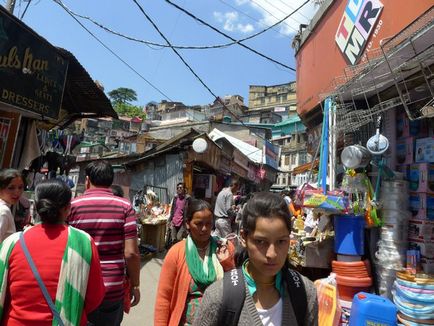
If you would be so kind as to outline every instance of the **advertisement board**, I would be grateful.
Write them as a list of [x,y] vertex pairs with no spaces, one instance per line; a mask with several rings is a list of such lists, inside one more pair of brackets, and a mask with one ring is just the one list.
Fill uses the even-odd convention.
[[62,101],[63,92],[68,65],[68,61],[63,58],[52,45],[28,29],[13,16],[7,13],[5,9],[0,6],[0,101],[18,108],[55,119],[58,117]]

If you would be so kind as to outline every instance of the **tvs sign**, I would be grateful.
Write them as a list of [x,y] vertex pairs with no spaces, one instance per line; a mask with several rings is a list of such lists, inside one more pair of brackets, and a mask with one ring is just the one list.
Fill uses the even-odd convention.
[[335,38],[337,44],[347,60],[350,64],[354,65],[362,54],[368,39],[374,29],[383,7],[383,4],[377,0],[349,0],[342,18],[339,25]]

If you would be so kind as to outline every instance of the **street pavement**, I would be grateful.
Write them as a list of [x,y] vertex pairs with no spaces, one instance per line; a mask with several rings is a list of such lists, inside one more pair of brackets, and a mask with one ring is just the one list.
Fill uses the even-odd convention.
[[131,309],[129,314],[124,314],[122,325],[129,326],[153,326],[154,308],[157,290],[161,267],[165,253],[159,253],[154,258],[142,260],[141,264],[140,281],[141,300],[138,305],[132,308]]

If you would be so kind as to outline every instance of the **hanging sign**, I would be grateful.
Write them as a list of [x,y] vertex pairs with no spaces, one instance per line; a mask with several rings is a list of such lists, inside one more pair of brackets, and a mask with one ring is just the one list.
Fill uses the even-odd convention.
[[40,37],[0,6],[0,101],[18,108],[52,118],[57,120],[60,110],[68,63],[57,51],[56,48]]
[[349,0],[342,17],[336,33],[335,40],[341,51],[348,62],[352,65],[356,64],[356,63],[363,53],[368,40],[376,24],[384,5],[378,0]]

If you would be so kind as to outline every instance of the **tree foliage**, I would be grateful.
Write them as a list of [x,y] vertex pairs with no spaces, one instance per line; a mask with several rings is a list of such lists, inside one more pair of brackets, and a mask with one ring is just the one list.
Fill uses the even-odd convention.
[[115,110],[120,116],[137,117],[144,119],[146,118],[146,114],[140,106],[135,106],[127,103],[123,104],[121,103],[119,104],[114,104],[113,106]]
[[137,94],[135,90],[128,88],[121,87],[108,92],[108,96],[110,97],[112,104],[116,112],[121,116],[135,117],[139,117],[143,119],[146,118],[146,114],[140,106],[133,105],[130,103],[137,100]]
[[135,90],[128,88],[121,87],[108,92],[108,96],[109,96],[113,104],[129,104],[133,101],[137,101],[137,94]]

